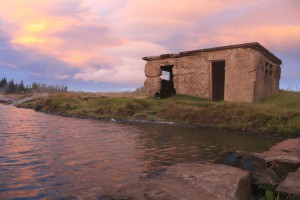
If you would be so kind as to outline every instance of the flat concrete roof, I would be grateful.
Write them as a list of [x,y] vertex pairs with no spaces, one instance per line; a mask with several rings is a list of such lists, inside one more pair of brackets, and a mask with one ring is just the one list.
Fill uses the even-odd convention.
[[162,59],[173,58],[177,58],[187,56],[195,55],[199,54],[203,52],[207,52],[223,50],[238,48],[251,48],[255,49],[259,51],[269,58],[274,62],[277,64],[282,64],[282,60],[277,57],[272,53],[260,44],[258,42],[255,42],[251,43],[246,43],[234,45],[232,45],[217,47],[203,49],[188,51],[180,52],[177,54],[164,54],[157,56],[153,56],[143,57],[142,59],[146,61],[158,60]]

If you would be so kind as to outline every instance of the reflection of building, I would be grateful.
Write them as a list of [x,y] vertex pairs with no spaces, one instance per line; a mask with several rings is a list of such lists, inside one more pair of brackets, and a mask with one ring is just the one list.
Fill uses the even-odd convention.
[[[145,89],[148,96],[168,96],[174,93],[191,95],[214,100],[250,102],[263,98],[265,96],[278,93],[279,89],[279,83],[282,61],[261,45],[256,43],[250,43],[234,45],[205,49],[183,52],[176,54],[165,54],[158,56],[148,57],[144,57],[143,60],[147,61],[145,68],[145,74],[147,78],[145,82]],[[164,81],[159,77],[163,74],[170,74]],[[165,71],[170,73],[163,73]]]

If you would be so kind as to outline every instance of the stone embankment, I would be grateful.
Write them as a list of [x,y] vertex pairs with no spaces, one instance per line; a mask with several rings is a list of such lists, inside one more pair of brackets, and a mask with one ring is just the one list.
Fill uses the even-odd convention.
[[197,199],[214,200],[246,200],[250,198],[252,193],[257,192],[257,188],[271,187],[275,188],[284,199],[299,199],[300,195],[300,138],[295,139],[289,139],[277,144],[268,151],[260,153],[251,153],[234,151],[222,153],[214,163],[191,163],[187,164],[183,163],[157,170],[158,171],[152,173],[147,177],[142,179],[138,182],[121,189],[118,193],[111,196],[102,196],[98,198],[101,200],[147,200],[151,199],[160,200],[193,200]]

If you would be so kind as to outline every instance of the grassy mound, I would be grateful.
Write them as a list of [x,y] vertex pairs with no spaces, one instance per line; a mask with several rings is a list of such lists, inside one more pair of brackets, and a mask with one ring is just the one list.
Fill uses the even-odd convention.
[[50,95],[48,98],[42,98],[20,104],[19,107],[35,108],[43,112],[68,116],[101,119],[117,119],[128,120],[126,119],[141,120],[172,121],[180,124],[193,125],[201,127],[210,127],[236,129],[255,132],[283,134],[298,136],[300,135],[300,92],[281,91],[278,95],[272,96],[253,103],[242,103],[214,102],[195,97],[183,95],[178,95],[168,99],[144,98],[127,93],[124,97],[117,95],[104,96],[100,94],[86,93],[63,93]]

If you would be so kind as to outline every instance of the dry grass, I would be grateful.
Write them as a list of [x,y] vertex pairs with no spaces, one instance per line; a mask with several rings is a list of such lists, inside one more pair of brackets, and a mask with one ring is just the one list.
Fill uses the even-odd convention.
[[294,135],[300,135],[300,92],[293,92],[281,91],[279,95],[269,97],[260,101],[253,103],[240,103],[214,102],[192,96],[178,95],[167,99],[145,98],[144,92],[106,93],[65,93],[50,95],[49,99],[41,99],[25,103],[19,106],[34,108],[39,105],[42,111],[48,113],[53,113],[67,116],[84,117],[99,119],[104,119],[143,120],[172,121],[181,124],[193,125],[203,127],[213,127],[235,129],[265,133],[270,133]]

